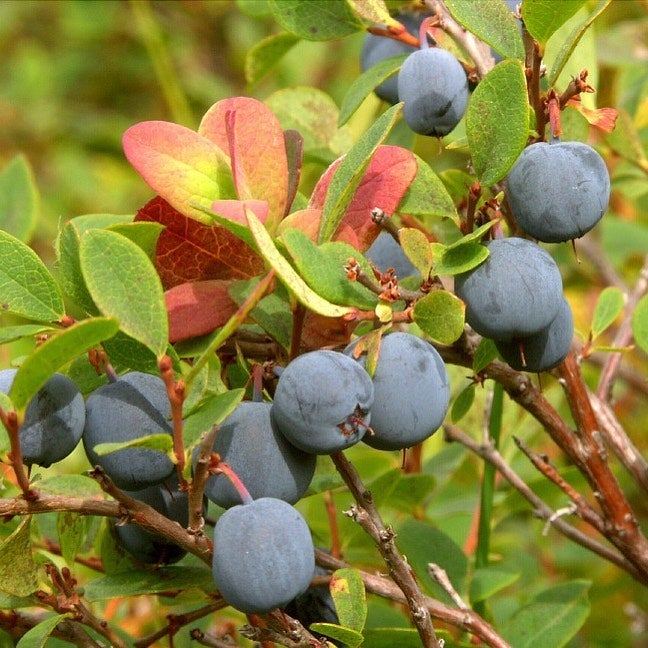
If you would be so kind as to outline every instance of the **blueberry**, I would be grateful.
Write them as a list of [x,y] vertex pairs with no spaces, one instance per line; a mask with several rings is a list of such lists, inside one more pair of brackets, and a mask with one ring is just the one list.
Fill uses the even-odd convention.
[[[371,408],[371,425],[374,435],[366,434],[363,441],[373,447],[385,450],[396,450],[413,446],[427,438],[437,430],[445,417],[449,403],[450,391],[448,374],[443,360],[431,344],[409,333],[395,332],[382,337],[378,359],[373,378],[374,390],[374,402]],[[351,354],[356,343],[352,343],[345,352]],[[362,355],[359,360],[362,365],[366,366],[366,356]]]
[[494,341],[500,354],[513,369],[538,373],[553,368],[563,361],[570,349],[574,331],[572,311],[567,301],[563,299],[561,307],[552,322],[544,329],[533,335],[505,341]]
[[144,436],[163,433],[172,434],[170,422],[170,406],[164,382],[157,376],[139,372],[131,372],[111,383],[101,386],[91,394],[86,403],[86,422],[83,434],[83,442],[87,456],[92,464],[101,466],[118,487],[128,490],[137,490],[160,483],[170,475],[175,465],[164,452],[146,448],[126,448],[101,456],[96,454],[92,448],[101,443],[130,441]]
[[435,47],[429,47],[414,52],[406,59],[398,74],[398,93],[400,101],[404,102],[403,115],[406,122],[413,131],[419,134],[440,137],[446,135],[456,127],[465,112],[469,94],[466,73],[457,59],[448,51]]
[[[309,628],[312,623],[328,623],[339,624],[340,622],[328,585],[318,585],[309,587],[304,593],[297,596],[285,606],[285,612],[290,616],[298,620],[304,627]],[[316,566],[315,571],[315,575],[325,575],[329,573],[325,570]],[[329,639],[329,642],[335,645],[340,645],[339,643]]]
[[[369,33],[364,39],[361,52],[361,71],[366,71],[381,61],[402,54],[408,54],[416,51],[416,47],[394,39]],[[398,86],[397,75],[395,74],[384,81],[374,89],[377,96],[392,105],[398,103]],[[421,14],[413,15],[409,13],[395,16],[404,26],[409,33],[417,37],[420,25],[425,15]]]
[[364,435],[370,422],[370,410],[373,400],[373,384],[368,375],[360,365],[344,354],[326,350],[316,350],[297,357],[288,364],[280,376],[275,393],[272,409],[272,417],[280,432],[294,445],[306,452],[317,454],[328,454],[348,447],[360,441]]
[[466,303],[466,320],[477,333],[494,339],[505,340],[534,334],[547,327],[557,314],[562,304],[562,281],[558,267],[551,256],[537,244],[525,239],[512,237],[493,240],[486,243],[490,253],[488,258],[476,268],[455,277],[455,293]]
[[314,574],[314,549],[309,529],[302,515],[288,503],[274,498],[261,498],[250,503],[229,508],[217,521],[214,532],[213,574],[216,585],[223,598],[234,607],[244,613],[265,613],[285,605],[307,589]]
[[365,253],[365,257],[373,263],[381,272],[386,272],[389,267],[393,268],[396,275],[399,279],[419,273],[406,255],[403,249],[390,233],[382,231]]
[[556,142],[551,143],[539,142],[526,148],[512,167],[507,180],[507,193],[509,204],[519,226],[532,237],[545,242],[561,242],[581,237],[595,226],[607,210],[610,196],[610,179],[605,163],[599,154],[589,145],[579,142]]
[[[64,375],[55,373],[36,394],[27,406],[23,423],[19,431],[19,438],[24,464],[29,465],[35,464],[45,467],[63,459],[73,451],[81,438],[85,421],[85,407],[83,398],[74,382]],[[0,372],[0,392],[8,394],[18,369],[7,369]]]
[[[175,543],[160,535],[149,531],[134,523],[128,523],[124,525],[115,524],[115,531],[119,544],[142,563],[149,564],[169,564],[177,562],[184,557],[186,551]],[[177,477],[172,476],[167,483],[152,486],[136,491],[124,491],[133,498],[149,505],[161,514],[183,527],[187,527],[189,523],[188,494],[179,490]]]
[[[213,449],[237,474],[253,498],[274,497],[293,504],[301,498],[309,485],[314,473],[316,461],[315,455],[306,453],[289,443],[283,435],[278,432],[270,417],[271,403],[245,401],[223,422],[217,434]],[[226,476],[218,473],[208,479],[204,492],[210,500],[222,507],[227,508],[241,503],[241,498]]]

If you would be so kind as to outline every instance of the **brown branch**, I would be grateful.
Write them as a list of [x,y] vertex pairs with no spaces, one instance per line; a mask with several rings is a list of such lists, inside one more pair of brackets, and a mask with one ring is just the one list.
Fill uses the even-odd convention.
[[475,63],[476,71],[478,78],[481,79],[494,67],[495,62],[488,45],[479,40],[475,35],[466,30],[453,19],[442,0],[426,0],[426,4],[437,17],[440,27],[462,46]]
[[502,475],[534,508],[534,514],[541,519],[550,522],[552,526],[566,537],[621,568],[643,584],[648,584],[648,578],[636,569],[632,563],[615,551],[601,544],[555,515],[555,511],[536,495],[526,483],[505,461],[501,455],[490,443],[480,444],[456,426],[445,423],[443,427],[446,439],[451,442],[458,442],[493,465]]
[[648,463],[641,453],[628,436],[618,421],[610,405],[593,393],[588,392],[592,406],[602,434],[606,442],[612,449],[615,455],[641,488],[648,494]]
[[186,481],[183,475],[185,464],[185,454],[183,438],[183,404],[185,397],[185,386],[182,380],[176,382],[174,376],[172,359],[166,355],[158,362],[158,367],[163,381],[165,385],[170,404],[173,427],[173,444],[174,454],[176,461],[176,466],[180,487],[182,489],[186,488]]
[[352,506],[349,516],[362,526],[377,546],[386,564],[393,579],[403,593],[422,642],[426,648],[439,648],[440,645],[433,627],[429,611],[425,604],[423,595],[413,575],[410,567],[400,554],[394,542],[394,531],[385,526],[373,500],[371,493],[364,486],[355,468],[341,451],[331,455],[334,464],[347,485],[358,505]]
[[59,572],[56,566],[50,563],[45,566],[47,572],[52,582],[56,595],[48,595],[42,598],[52,606],[55,611],[62,613],[73,612],[78,622],[87,626],[109,641],[109,645],[115,648],[127,648],[127,645],[106,622],[101,620],[92,613],[83,602],[76,588],[77,582],[72,576],[69,569],[65,567]]
[[232,648],[238,645],[229,636],[221,637],[216,637],[206,634],[199,629],[192,629],[190,632],[190,638],[200,644],[206,646],[213,648]]
[[210,475],[209,471],[214,442],[219,426],[215,424],[210,431],[205,434],[201,442],[197,460],[194,469],[193,478],[189,488],[188,496],[189,502],[189,532],[202,537],[205,523],[203,502],[205,485]]
[[158,512],[150,506],[132,498],[117,488],[103,470],[97,466],[91,472],[91,476],[96,479],[103,490],[117,501],[119,505],[119,517],[126,516],[145,529],[162,535],[200,558],[206,563],[211,565],[212,559],[212,550],[211,543],[205,535],[191,533],[176,522],[171,520]]
[[648,542],[640,529],[635,516],[624,494],[609,465],[594,411],[575,356],[570,352],[558,369],[571,411],[578,430],[577,438],[573,438],[562,449],[568,452],[590,484],[609,524],[606,537],[648,578]]
[[182,614],[171,614],[167,615],[168,625],[146,637],[136,640],[133,644],[134,648],[147,648],[166,636],[173,637],[181,628],[202,618],[218,610],[224,608],[227,604],[221,599],[213,603],[208,604],[194,611]]
[[557,469],[547,458],[533,451],[520,439],[514,436],[513,439],[518,448],[527,456],[532,463],[546,478],[552,482],[566,494],[576,507],[576,511],[580,517],[598,531],[603,534],[605,533],[605,522],[601,517],[591,506],[582,494],[575,489],[559,474]]
[[[432,617],[440,620],[471,634],[492,648],[512,648],[481,616],[471,610],[463,610],[451,607],[427,596],[423,596],[422,602]],[[391,580],[379,574],[371,574],[361,570],[357,570],[368,592],[402,604],[407,604],[407,600],[400,587]],[[351,567],[348,563],[332,556],[327,552],[316,548],[316,559],[318,564],[323,567],[332,570]]]

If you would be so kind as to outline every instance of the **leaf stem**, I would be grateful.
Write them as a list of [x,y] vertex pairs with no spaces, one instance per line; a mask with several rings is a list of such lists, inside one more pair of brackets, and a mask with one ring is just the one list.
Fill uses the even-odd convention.
[[195,362],[192,367],[184,377],[186,389],[189,389],[193,381],[200,371],[207,363],[220,347],[245,321],[252,310],[265,295],[272,285],[275,277],[275,270],[271,269],[255,288],[244,302],[220,330],[202,354]]

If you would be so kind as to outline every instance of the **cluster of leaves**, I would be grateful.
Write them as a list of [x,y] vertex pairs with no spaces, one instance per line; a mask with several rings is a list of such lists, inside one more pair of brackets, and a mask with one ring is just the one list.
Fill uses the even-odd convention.
[[[4,409],[22,413],[31,398],[54,371],[65,371],[88,394],[106,379],[95,372],[92,351],[99,347],[116,369],[155,372],[167,356],[186,387],[182,435],[186,453],[244,397],[257,359],[281,361],[304,350],[345,343],[353,329],[408,320],[432,341],[450,349],[464,334],[463,304],[447,289],[420,292],[413,305],[381,277],[377,291],[350,279],[350,258],[365,277],[374,277],[364,253],[381,230],[372,215],[374,207],[400,220],[400,243],[422,277],[453,276],[481,264],[488,251],[478,242],[493,222],[469,232],[462,226],[470,187],[478,180],[483,193],[473,210],[501,197],[498,187],[539,123],[529,103],[524,46],[517,24],[503,3],[445,0],[452,19],[507,58],[483,74],[470,100],[464,130],[445,141],[455,150],[468,149],[474,171],[436,174],[429,162],[398,140],[400,105],[385,110],[356,138],[349,129],[377,84],[398,70],[402,57],[375,67],[351,82],[339,110],[329,96],[315,88],[282,89],[264,101],[238,96],[214,103],[195,130],[167,121],[140,122],[124,132],[123,149],[130,163],[156,194],[134,217],[101,213],[71,218],[61,226],[56,243],[57,267],[53,274],[30,246],[39,203],[30,167],[21,155],[7,164],[0,176],[0,302],[11,317],[0,330],[1,343],[39,339],[23,358]],[[544,579],[527,595],[510,589],[533,573],[539,548],[528,547],[528,561],[506,557],[493,566],[486,541],[479,544],[475,564],[469,562],[470,547],[461,548],[475,501],[449,492],[464,481],[476,492],[474,470],[461,448],[434,443],[418,471],[403,473],[392,458],[378,458],[360,448],[350,454],[375,496],[377,506],[395,525],[400,550],[406,555],[424,593],[449,609],[458,590],[513,646],[566,645],[590,613],[590,573],[556,584]],[[64,621],[82,619],[95,639],[102,633],[82,613],[63,567],[99,554],[104,575],[93,573],[83,581],[83,606],[117,597],[182,592],[173,614],[218,608],[202,545],[179,566],[146,571],[118,552],[105,525],[87,514],[120,515],[118,507],[97,513],[108,499],[94,480],[80,473],[81,458],[72,468],[31,482],[41,501],[67,495],[56,520],[15,517],[7,522],[0,552],[0,608],[17,611],[41,604],[57,614],[35,619],[20,645],[67,633]],[[368,24],[394,25],[383,2],[270,0],[263,6],[283,30],[263,40],[247,53],[246,72],[249,83],[259,83],[291,48],[303,41],[340,39],[364,30]],[[364,594],[373,585],[356,570],[343,569],[330,581],[342,627],[313,627],[350,645],[420,645],[418,635],[402,612]],[[525,28],[546,55],[548,87],[567,88],[566,74],[577,46],[609,3],[552,3],[525,0]],[[338,475],[322,460],[307,499],[300,504],[320,544],[337,547],[351,564],[377,568],[382,564],[369,539],[344,518],[331,527],[322,514],[326,501],[344,511],[350,498]],[[606,341],[606,332],[622,315],[639,347],[648,350],[648,299],[640,294],[630,310],[618,285],[598,294],[584,355],[618,344]],[[622,114],[617,132],[605,136],[608,148],[645,173],[646,163],[639,133]],[[477,381],[471,381],[455,398],[451,420],[479,428]],[[479,380],[496,355],[491,344],[482,343],[467,364]],[[515,493],[500,492],[509,513],[500,517],[503,535],[517,528]],[[587,123],[604,125],[610,114],[574,101],[571,109]],[[493,485],[482,489],[482,520],[492,523]],[[309,162],[331,163],[311,185],[302,177]],[[429,562],[443,567],[453,587],[441,587],[428,570]],[[498,438],[503,405],[492,406],[491,435]],[[517,434],[524,423],[512,407],[503,422]],[[563,561],[579,563],[583,550],[561,547]],[[161,434],[154,446],[175,456],[171,439]],[[5,496],[11,505],[21,498],[17,487],[8,482]],[[107,637],[117,645],[133,644],[121,630]],[[580,488],[584,478],[568,467],[565,474]],[[44,573],[39,563],[53,561],[61,570]],[[38,510],[34,508],[2,509],[7,516]],[[45,597],[63,593],[69,609]],[[447,645],[463,645],[461,637],[447,632]],[[535,479],[530,469],[516,466],[529,482]],[[458,523],[450,512],[456,504],[463,515]],[[2,452],[11,452],[9,438],[2,436]],[[454,45],[469,66],[472,59]],[[439,31],[439,42],[453,44]],[[560,49],[551,39],[561,33]],[[17,615],[28,628],[30,617]],[[510,551],[505,539],[497,548]]]

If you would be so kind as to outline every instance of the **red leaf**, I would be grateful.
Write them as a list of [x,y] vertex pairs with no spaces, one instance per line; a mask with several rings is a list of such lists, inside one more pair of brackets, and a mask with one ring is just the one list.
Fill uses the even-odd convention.
[[169,341],[173,343],[208,333],[225,324],[236,311],[238,307],[234,301],[230,299],[228,292],[230,281],[220,280],[210,280],[180,284],[165,292],[165,298],[169,321]]
[[214,279],[249,278],[260,274],[264,268],[263,260],[246,244],[220,225],[207,226],[185,216],[176,210],[161,197],[156,197],[139,210],[135,218],[136,221],[156,221],[166,226],[159,237],[156,252],[156,264],[163,286],[167,289],[186,282]]
[[[397,146],[383,145],[377,149],[335,235],[332,240],[344,240],[353,244],[348,238],[351,230],[359,242],[354,246],[362,251],[366,250],[382,230],[371,219],[371,209],[378,207],[388,214],[394,213],[415,177],[418,167],[416,160],[411,151]],[[333,174],[342,160],[338,158],[325,172],[315,187],[309,203],[309,208],[322,209]]]
[[311,311],[307,311],[305,315],[301,338],[300,352],[304,352],[327,347],[332,348],[343,346],[349,343],[351,334],[357,323],[348,321],[343,318],[333,318],[320,315]]
[[289,190],[288,185],[288,165],[283,131],[277,117],[266,105],[255,99],[244,97],[235,97],[217,102],[204,116],[199,127],[199,133],[221,149],[229,152],[236,187],[240,200],[257,199],[266,201],[269,206],[268,228],[272,233],[285,213]]
[[216,214],[247,226],[247,219],[245,213],[246,208],[251,209],[260,221],[265,223],[268,213],[268,206],[267,202],[259,200],[217,200],[212,205],[212,211]]

